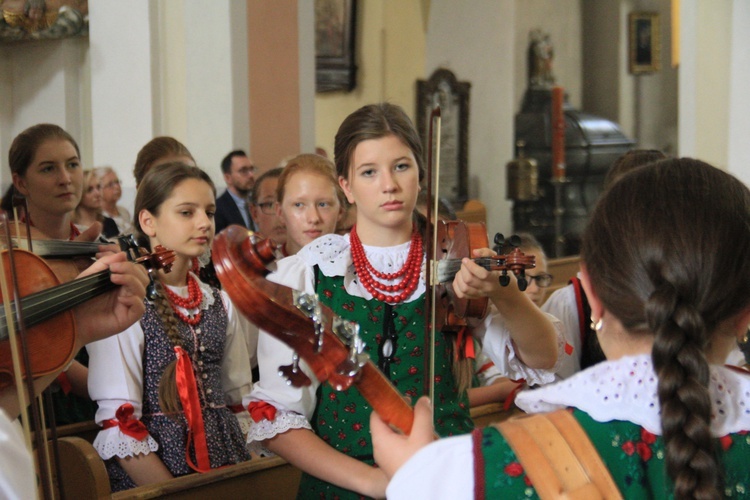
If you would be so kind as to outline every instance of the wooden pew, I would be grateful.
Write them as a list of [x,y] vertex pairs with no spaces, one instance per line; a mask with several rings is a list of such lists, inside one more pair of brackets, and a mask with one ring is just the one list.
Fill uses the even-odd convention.
[[193,474],[154,484],[116,493],[111,492],[107,473],[103,462],[91,444],[82,438],[74,437],[67,437],[59,440],[60,456],[63,463],[61,483],[66,498],[86,500],[92,499],[146,499],[155,498],[178,499],[207,498],[253,498],[254,500],[295,499],[302,472],[279,457],[254,459],[250,461],[201,474]]
[[580,269],[580,256],[568,256],[570,257],[565,257],[550,259],[548,261],[548,272],[553,275],[553,280],[552,284],[547,290],[547,297],[560,288],[567,286],[569,279],[575,276]]
[[503,403],[492,403],[475,407],[470,409],[471,417],[476,427],[485,427],[490,424],[500,422],[523,412],[515,406],[508,410],[503,410]]
[[[103,462],[90,442],[80,437],[69,435],[59,439],[58,444],[62,465],[62,476],[59,482],[66,498],[85,500],[106,499],[110,500],[163,498],[170,499],[217,498],[240,498],[251,497],[255,500],[294,499],[296,495],[302,472],[279,457],[261,458],[201,474],[192,474],[164,482],[116,493],[111,492],[107,473]],[[519,410],[504,411],[501,403],[493,403],[471,409],[471,416],[476,426],[482,427],[494,422],[498,422],[518,413]]]

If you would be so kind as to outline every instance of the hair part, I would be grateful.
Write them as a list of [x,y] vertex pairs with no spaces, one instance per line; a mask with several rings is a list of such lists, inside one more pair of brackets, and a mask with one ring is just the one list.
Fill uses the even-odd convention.
[[652,358],[658,378],[658,393],[668,475],[674,481],[676,498],[718,498],[722,496],[720,468],[710,431],[711,403],[708,390],[709,367],[705,351],[720,324],[749,306],[750,258],[750,191],[734,177],[701,161],[683,158],[665,160],[636,169],[613,184],[594,209],[582,240],[581,260],[586,266],[593,289],[607,311],[619,320],[630,335],[654,335]]
[[180,162],[170,162],[148,171],[143,178],[138,189],[135,201],[133,222],[139,244],[150,249],[149,239],[140,224],[139,215],[141,211],[146,210],[155,215],[159,214],[162,204],[169,198],[176,187],[185,180],[192,179],[202,180],[210,186],[215,196],[216,190],[213,182],[208,174],[198,167],[190,166]]
[[349,115],[341,124],[335,137],[334,153],[336,172],[337,176],[348,179],[354,152],[358,144],[367,140],[378,139],[392,135],[400,139],[412,152],[416,160],[419,174],[419,180],[422,181],[425,173],[422,143],[418,133],[412,122],[404,110],[400,106],[388,103],[365,105]]
[[180,142],[172,137],[166,136],[161,136],[153,139],[144,145],[138,153],[133,172],[137,186],[139,186],[147,172],[157,162],[161,159],[171,156],[185,156],[195,160],[187,148]]
[[21,177],[25,176],[27,171],[30,166],[39,147],[45,142],[49,140],[63,140],[69,142],[74,148],[79,159],[81,155],[78,145],[71,135],[58,125],[45,123],[32,126],[19,133],[14,139],[9,150],[9,165],[12,174],[16,174]]
[[333,162],[326,158],[316,154],[301,154],[289,160],[286,167],[282,171],[279,177],[277,189],[277,198],[279,203],[283,202],[287,182],[294,174],[303,173],[320,176],[330,182],[334,190],[337,199],[341,208],[345,207],[346,198],[339,184],[334,172],[335,168]]

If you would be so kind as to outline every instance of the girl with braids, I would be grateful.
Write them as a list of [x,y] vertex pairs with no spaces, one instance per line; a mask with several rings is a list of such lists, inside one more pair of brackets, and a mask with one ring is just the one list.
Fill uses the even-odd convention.
[[[335,165],[339,182],[349,202],[357,206],[356,224],[349,235],[328,234],[308,244],[294,255],[278,262],[278,271],[270,279],[295,289],[318,293],[321,300],[343,318],[358,322],[369,356],[402,393],[415,398],[425,392],[425,345],[428,339],[423,316],[425,297],[423,238],[415,224],[414,211],[423,173],[422,148],[418,134],[402,108],[389,104],[368,105],[352,113],[342,124],[335,138]],[[300,497],[357,498],[363,496],[384,497],[387,477],[373,465],[368,419],[371,407],[355,389],[337,393],[327,384],[319,384],[304,362],[301,366],[313,383],[303,388],[290,387],[277,373],[279,366],[289,364],[293,354],[285,345],[264,333],[260,324],[259,350],[260,380],[246,401],[254,421],[247,436],[250,444],[262,444],[304,471],[299,493]],[[555,328],[516,286],[500,287],[497,272],[489,272],[467,259],[463,264],[466,275],[470,277],[466,292],[475,297],[488,295],[502,312],[476,328],[479,333],[486,332],[485,345],[492,344],[503,355],[495,364],[511,377],[540,380],[553,376],[542,369],[554,366],[557,352]],[[469,432],[472,427],[466,394],[459,392],[451,369],[454,359],[451,340],[438,332],[435,342],[435,393],[439,434],[445,435]]]
[[[520,394],[516,401],[521,408],[534,413],[568,407],[597,451],[624,498],[646,498],[709,499],[746,496],[750,482],[750,408],[750,376],[739,368],[722,366],[737,341],[747,335],[750,310],[750,192],[738,179],[695,159],[666,159],[626,174],[605,193],[592,214],[582,241],[582,280],[591,304],[591,318],[607,360],[556,384]],[[388,498],[430,497],[430,491],[445,497],[465,497],[483,487],[487,497],[521,498],[535,495],[522,464],[497,429],[489,426],[474,440],[465,436],[437,442],[410,456],[432,439],[427,401],[418,402],[414,430],[409,438],[395,434],[375,415],[371,418],[376,460],[386,473],[393,476],[388,489]],[[472,467],[484,460],[476,476]],[[430,458],[441,456],[440,464]]]
[[254,350],[254,328],[233,307],[226,294],[201,282],[191,270],[193,259],[208,249],[214,237],[215,188],[207,174],[198,168],[179,163],[168,163],[146,173],[136,196],[134,226],[143,244],[150,249],[160,245],[176,251],[176,258],[170,273],[159,272],[157,300],[146,304],[146,312],[140,322],[114,337],[90,345],[90,367],[89,388],[91,395],[99,404],[96,420],[103,428],[93,445],[106,462],[113,490],[118,491],[198,471],[204,471],[249,459],[241,428],[231,409],[251,387],[250,350]]

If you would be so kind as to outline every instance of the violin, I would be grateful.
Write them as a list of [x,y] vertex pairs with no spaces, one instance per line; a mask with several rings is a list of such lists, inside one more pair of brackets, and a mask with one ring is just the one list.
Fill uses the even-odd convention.
[[[13,318],[14,330],[21,330],[20,325],[26,329],[25,340],[34,379],[53,372],[68,364],[74,353],[76,333],[72,308],[106,292],[117,286],[110,281],[110,271],[106,270],[61,284],[59,278],[45,260],[30,252],[23,250],[12,250],[12,257],[7,250],[1,253],[6,277],[11,275],[11,268],[22,269],[24,273],[16,273],[18,283],[17,296],[21,300],[11,300],[11,309],[19,311]],[[9,338],[9,322],[4,309],[0,311],[0,390],[13,383],[13,363]],[[147,268],[150,274],[159,268],[168,273],[175,256],[175,252],[158,246],[153,253],[133,259]]]
[[300,356],[307,364],[321,383],[327,382],[338,391],[355,386],[372,407],[387,422],[407,434],[412,430],[413,410],[393,385],[371,361],[364,351],[364,343],[359,336],[357,324],[340,318],[329,308],[318,301],[316,296],[302,293],[266,280],[266,265],[274,260],[275,241],[265,239],[241,226],[232,225],[217,235],[212,248],[212,259],[223,288],[243,315],[294,350],[296,354],[291,365],[280,367],[280,371],[292,385],[299,387],[311,384],[310,380],[301,370],[298,363]]
[[[470,299],[458,298],[453,289],[452,282],[461,265],[463,258],[472,256],[473,250],[489,247],[485,224],[481,222],[445,221],[439,220],[436,225],[437,239],[437,256],[435,284],[436,293],[441,299],[438,303],[436,313],[436,325],[438,330],[463,326],[469,318],[483,319],[488,314],[489,298]],[[514,235],[506,241],[502,234],[496,233],[493,250],[497,254],[490,257],[472,258],[471,260],[489,271],[501,271],[499,278],[500,286],[508,286],[511,280],[509,272],[515,276],[519,290],[524,291],[528,285],[524,270],[535,267],[535,257],[526,255],[519,249],[520,239]],[[505,254],[501,253],[503,245],[507,243],[513,249]]]

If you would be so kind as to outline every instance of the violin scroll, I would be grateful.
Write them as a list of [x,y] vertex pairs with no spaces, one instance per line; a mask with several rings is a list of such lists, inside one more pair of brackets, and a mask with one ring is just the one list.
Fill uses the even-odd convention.
[[[515,274],[517,279],[517,284],[520,291],[525,291],[528,285],[528,281],[525,275],[525,269],[535,268],[535,257],[526,255],[520,250],[521,239],[516,235],[512,235],[507,241],[501,233],[496,233],[494,240],[495,245],[493,249],[498,255],[492,259],[498,258],[505,261],[498,269],[502,271],[499,280],[501,286],[508,286],[510,282],[509,270]],[[502,249],[504,245],[508,245],[513,249],[504,255],[502,255]]]

